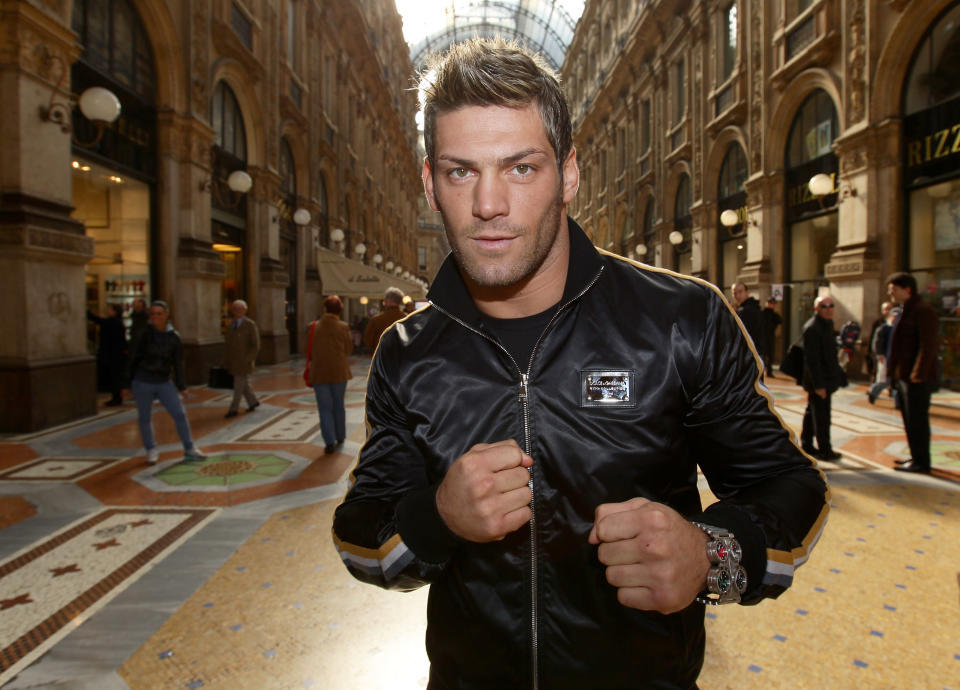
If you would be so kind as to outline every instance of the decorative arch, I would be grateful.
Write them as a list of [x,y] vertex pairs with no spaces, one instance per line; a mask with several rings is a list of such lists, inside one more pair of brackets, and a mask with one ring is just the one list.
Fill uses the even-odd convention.
[[256,90],[251,87],[251,83],[241,63],[228,57],[215,62],[212,69],[211,91],[221,79],[230,87],[236,98],[246,124],[247,152],[247,161],[249,166],[266,167],[266,143],[264,139],[265,123],[262,109]]
[[290,146],[294,164],[297,191],[299,196],[307,198],[313,196],[310,184],[310,172],[307,165],[309,158],[306,154],[308,147],[306,133],[292,120],[286,120],[281,123],[279,136],[286,139]]
[[677,162],[671,167],[667,176],[667,181],[664,190],[662,209],[662,219],[670,221],[674,220],[674,201],[682,175],[685,174],[689,177],[692,185],[693,178],[690,167],[689,162],[682,160]]
[[728,126],[719,133],[707,156],[705,164],[706,179],[702,188],[702,201],[716,202],[718,181],[724,159],[731,143],[738,143],[746,155],[748,168],[750,161],[750,153],[746,138],[742,130],[735,126]]
[[903,91],[913,56],[930,26],[956,0],[928,0],[923,4],[912,3],[908,11],[901,12],[883,47],[874,74],[884,75],[884,88],[872,88],[870,97],[871,119],[877,122],[900,116]]
[[812,92],[818,89],[825,91],[831,98],[836,109],[840,131],[837,136],[842,135],[845,119],[842,103],[841,90],[839,80],[825,70],[818,68],[805,71],[796,77],[785,91],[771,118],[766,145],[766,158],[774,169],[784,169],[787,144],[792,122],[797,111]]
[[187,70],[182,59],[185,52],[180,43],[175,24],[166,3],[161,3],[150,0],[131,0],[131,4],[139,14],[152,49],[154,58],[156,87],[156,103],[171,107],[174,111],[181,112],[186,111],[188,102],[185,77]]

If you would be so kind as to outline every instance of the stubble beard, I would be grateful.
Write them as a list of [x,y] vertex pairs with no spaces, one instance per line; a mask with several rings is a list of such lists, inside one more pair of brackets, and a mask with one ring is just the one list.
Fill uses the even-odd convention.
[[535,234],[537,242],[524,253],[508,263],[479,260],[464,248],[472,241],[468,239],[475,230],[481,229],[477,223],[470,229],[451,230],[454,226],[444,211],[439,199],[436,200],[444,225],[445,234],[458,266],[468,279],[480,287],[497,288],[514,286],[536,273],[543,264],[553,248],[560,228],[561,215],[563,207],[562,190],[558,190],[557,194],[546,208],[534,227],[509,226],[510,232],[518,237],[525,237]]

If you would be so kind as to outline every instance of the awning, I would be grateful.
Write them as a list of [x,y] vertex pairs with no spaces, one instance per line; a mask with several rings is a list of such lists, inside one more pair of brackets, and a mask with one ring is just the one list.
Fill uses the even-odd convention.
[[425,295],[425,290],[417,283],[382,271],[324,248],[317,248],[317,263],[322,282],[324,295],[336,294],[342,298],[357,298],[365,296],[375,300],[381,298],[388,287],[396,287],[414,299],[422,299]]

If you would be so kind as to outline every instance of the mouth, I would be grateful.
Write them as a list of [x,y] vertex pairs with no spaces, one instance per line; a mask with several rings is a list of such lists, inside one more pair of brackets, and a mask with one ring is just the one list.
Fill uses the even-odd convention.
[[494,252],[504,249],[512,242],[517,239],[516,236],[506,235],[499,235],[495,236],[484,236],[471,238],[481,250]]

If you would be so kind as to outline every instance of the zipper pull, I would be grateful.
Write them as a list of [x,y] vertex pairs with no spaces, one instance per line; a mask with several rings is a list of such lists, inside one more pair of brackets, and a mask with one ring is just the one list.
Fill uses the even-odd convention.
[[519,393],[519,400],[521,404],[525,404],[527,400],[527,387],[528,377],[526,373],[521,374],[521,379]]

